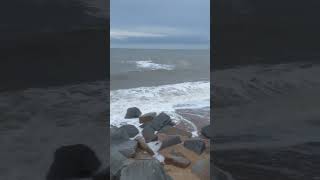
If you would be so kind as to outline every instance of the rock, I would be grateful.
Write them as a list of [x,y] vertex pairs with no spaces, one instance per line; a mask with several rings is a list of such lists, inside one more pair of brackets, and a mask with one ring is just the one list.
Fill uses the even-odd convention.
[[123,168],[130,163],[127,158],[118,151],[116,149],[112,148],[111,147],[110,154],[110,178],[113,179],[119,179],[122,168]]
[[203,159],[205,160],[198,160],[191,168],[192,173],[196,174],[201,180],[210,180],[210,163],[208,159]]
[[163,161],[167,164],[170,164],[181,168],[185,168],[189,166],[191,163],[191,161],[185,158],[186,157],[171,155],[166,155],[165,157],[165,161]]
[[192,133],[189,132],[175,127],[173,127],[169,125],[168,125],[164,127],[160,130],[159,129],[159,133],[163,133],[169,135],[175,135],[184,136],[190,138],[192,137]]
[[165,172],[163,167],[160,163],[160,162],[154,159],[152,160],[137,160],[131,164],[127,166],[122,169],[121,174],[120,180],[171,180]]
[[202,154],[202,153],[205,149],[205,144],[201,139],[193,138],[195,139],[190,139],[185,141],[184,143],[184,147],[198,154]]
[[135,126],[131,125],[124,125],[119,128],[120,129],[124,129],[127,133],[130,138],[135,137],[139,132],[139,131]]
[[90,177],[97,171],[101,164],[95,153],[87,146],[82,144],[77,144],[75,145],[63,146],[57,149],[54,154],[54,160],[50,168],[46,178],[48,180],[52,180],[72,178],[85,178]]
[[146,128],[144,127],[149,126],[151,125],[151,121],[149,122],[144,123],[138,127],[142,128]]
[[153,142],[151,141],[155,141],[159,138],[157,137],[159,136],[155,135],[155,131],[151,126],[147,126],[142,130],[142,134],[144,138],[146,143]]
[[147,113],[139,117],[139,123],[144,123],[152,121],[156,116],[157,113],[155,112],[149,112],[151,113]]
[[170,116],[169,116],[166,114],[162,112],[160,114],[153,119],[151,123],[151,127],[156,131],[158,131],[164,127],[164,126],[168,125],[172,125],[172,122]]
[[125,157],[130,158],[134,157],[134,156],[136,152],[137,146],[138,145],[137,141],[133,140],[128,140],[116,145],[116,146],[113,147],[119,151],[119,152],[125,156]]
[[162,144],[160,148],[160,150],[168,147],[171,146],[178,144],[180,144],[182,142],[180,136],[169,135],[163,134],[159,133],[161,134],[158,134],[158,140],[162,142]]
[[140,110],[136,107],[130,107],[132,108],[128,108],[125,116],[126,119],[137,118],[142,114]]
[[143,137],[139,136],[135,139],[138,143],[138,146],[143,150],[147,152],[152,156],[154,155],[154,153],[151,148],[147,145]]
[[111,144],[116,143],[120,141],[120,142],[124,141],[129,140],[129,136],[126,130],[127,129],[122,128],[121,130],[121,128],[113,127],[114,128],[110,128],[110,140],[111,140],[110,142]]
[[204,137],[209,138],[213,137],[211,136],[211,132],[210,125],[206,125],[208,126],[204,126],[201,130],[201,133]]

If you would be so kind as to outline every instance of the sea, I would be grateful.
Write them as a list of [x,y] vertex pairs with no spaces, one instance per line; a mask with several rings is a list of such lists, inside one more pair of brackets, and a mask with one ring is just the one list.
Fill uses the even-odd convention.
[[195,135],[197,132],[197,125],[199,122],[194,123],[193,118],[197,121],[209,121],[210,105],[210,49],[204,49],[138,49],[112,48],[110,54],[110,89],[110,124],[113,126],[120,126],[126,124],[131,124],[139,127],[139,121],[136,119],[124,119],[127,108],[132,107],[138,107],[142,113],[155,112],[159,113],[164,112],[171,116],[174,122],[178,124],[185,124]]

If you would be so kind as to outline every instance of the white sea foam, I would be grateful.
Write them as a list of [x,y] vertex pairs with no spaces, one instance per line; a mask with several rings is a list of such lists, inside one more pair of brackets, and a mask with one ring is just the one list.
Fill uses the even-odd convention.
[[210,105],[210,83],[207,81],[199,81],[197,82],[187,82],[183,83],[148,87],[141,87],[137,88],[127,89],[114,90],[110,92],[110,115],[110,124],[116,126],[120,126],[124,124],[130,124],[134,125],[138,127],[140,125],[138,119],[124,119],[127,108],[132,107],[138,107],[143,113],[154,112],[160,113],[161,112],[165,112],[172,117],[173,121],[180,121],[185,119],[179,115],[174,112],[178,109],[193,108],[191,109],[209,107]]
[[174,70],[175,68],[175,66],[173,65],[163,64],[159,64],[155,63],[150,60],[146,60],[148,61],[135,61],[137,68],[141,69],[154,70],[161,70],[159,69],[168,70]]

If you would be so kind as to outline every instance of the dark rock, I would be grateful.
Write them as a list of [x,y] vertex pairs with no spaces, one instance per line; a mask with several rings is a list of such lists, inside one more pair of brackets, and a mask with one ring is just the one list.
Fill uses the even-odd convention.
[[184,143],[184,147],[198,154],[202,154],[202,152],[203,152],[205,148],[205,143],[200,139],[196,139],[196,138],[194,139],[190,139],[185,141]]
[[154,160],[138,160],[127,166],[122,169],[121,174],[120,180],[170,180],[170,178],[166,174],[163,167],[160,163],[159,161],[152,159]]
[[113,179],[119,179],[122,168],[123,168],[130,163],[127,158],[120,153],[120,152],[113,148],[111,148],[110,153],[110,178]]
[[147,113],[139,117],[139,123],[144,123],[152,121],[156,116],[156,112],[149,112],[151,113]]
[[195,174],[202,180],[210,180],[210,161],[207,159],[203,159],[205,160],[201,160],[197,161],[193,166],[192,165],[191,172]]
[[159,135],[158,138],[162,143],[161,147],[159,148],[162,149],[175,145],[180,144],[182,142],[180,136],[169,135],[161,134],[164,135],[160,140]]
[[151,121],[149,122],[144,123],[138,127],[142,128],[146,128],[144,127],[149,126],[151,125]]
[[85,178],[90,177],[97,171],[101,164],[95,153],[87,146],[82,144],[73,145],[63,146],[57,149],[54,154],[54,160],[50,168],[46,178],[48,180],[59,180],[69,178]]
[[160,130],[159,129],[159,133],[163,133],[169,135],[177,135],[181,136],[190,137],[188,138],[192,137],[192,133],[189,132],[175,127],[173,127],[169,125],[168,125],[164,127]]
[[130,158],[134,157],[134,156],[136,152],[137,146],[137,144],[138,146],[137,141],[133,140],[128,140],[114,146],[113,148],[117,149],[118,151],[126,157]]
[[121,130],[121,128],[113,127],[114,128],[110,128],[110,138],[111,142],[110,142],[111,144],[124,141],[129,140],[129,136],[126,130],[127,129],[122,128]]
[[144,138],[146,143],[148,143],[152,141],[155,141],[159,138],[157,137],[159,136],[155,135],[155,131],[152,127],[148,126],[147,126],[142,130],[142,134]]
[[152,120],[151,125],[151,126],[154,130],[158,131],[163,128],[163,127],[167,125],[171,125],[172,122],[170,116],[169,116],[166,114],[162,112]]
[[130,107],[132,108],[128,108],[125,116],[126,119],[137,118],[142,114],[140,110],[136,107]]
[[127,133],[130,138],[135,137],[139,132],[139,131],[135,126],[131,125],[124,125],[120,127],[120,129],[124,129]]
[[204,126],[201,130],[201,133],[204,137],[209,138],[213,137],[211,136],[210,125],[206,125],[208,126]]
[[185,158],[186,157],[171,155],[165,155],[165,162],[166,164],[170,164],[181,168],[185,168],[189,166],[191,163],[191,161]]
[[153,156],[154,154],[153,150],[147,145],[144,138],[140,136],[136,138],[137,143],[138,141],[138,146],[143,150],[147,152],[151,155]]

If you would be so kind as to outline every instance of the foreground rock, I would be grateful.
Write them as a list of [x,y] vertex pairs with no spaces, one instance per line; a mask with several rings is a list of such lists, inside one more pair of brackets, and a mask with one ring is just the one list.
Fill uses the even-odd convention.
[[128,158],[133,157],[136,151],[137,145],[137,141],[129,139],[129,136],[125,128],[111,128],[110,132],[110,136],[111,140],[110,142],[111,148],[118,151]]
[[145,138],[138,136],[140,137],[138,137],[135,139],[138,143],[138,147],[143,150],[150,154],[150,155],[154,155],[154,153],[146,143],[144,139]]
[[169,116],[165,113],[161,112],[160,114],[153,119],[150,126],[156,131],[158,131],[164,127],[164,126],[168,125],[172,125],[172,122],[170,116]]
[[144,138],[146,143],[153,142],[151,141],[155,141],[159,138],[157,137],[159,136],[155,135],[155,131],[151,126],[147,126],[142,130],[142,134]]
[[160,133],[158,135],[158,140],[162,142],[160,149],[160,150],[174,145],[182,143],[180,136],[172,135],[168,135]]
[[137,118],[142,114],[140,110],[136,107],[130,107],[132,108],[128,108],[125,116],[126,119]]
[[123,155],[118,151],[114,149],[111,149],[110,152],[110,178],[113,179],[119,179],[121,172],[122,169],[130,163],[130,161]]
[[195,138],[194,139],[190,139],[185,141],[184,143],[184,147],[200,155],[204,151],[206,146],[205,145],[205,144],[201,139]]
[[167,164],[171,164],[178,167],[183,168],[185,168],[189,166],[191,162],[191,161],[185,158],[185,157],[173,155],[166,155],[165,158],[165,163]]
[[139,117],[139,123],[146,123],[151,121],[155,118],[157,113],[155,112],[151,112],[146,114],[145,114]]
[[201,133],[204,137],[209,138],[211,138],[212,137],[210,129],[210,125],[206,125],[208,126],[204,126],[201,130]]
[[136,160],[136,161],[127,166],[122,169],[121,173],[120,180],[171,180],[171,179],[165,172],[162,166],[159,161],[155,160]]
[[87,146],[82,144],[78,144],[76,145],[62,146],[55,151],[54,156],[54,161],[50,168],[46,178],[48,180],[58,180],[70,178],[85,178],[92,177],[99,167],[100,167],[101,163],[94,152]]
[[139,132],[139,131],[135,126],[131,125],[124,125],[119,128],[122,129],[127,132],[128,136],[131,138],[136,136]]
[[182,129],[179,129],[179,128],[168,125],[166,126],[164,126],[160,131],[159,129],[159,133],[163,133],[169,135],[177,135],[186,137],[190,138],[192,137],[192,133],[189,132]]
[[192,173],[196,174],[201,180],[210,180],[210,161],[207,159],[203,160],[200,160],[195,163],[192,167]]

